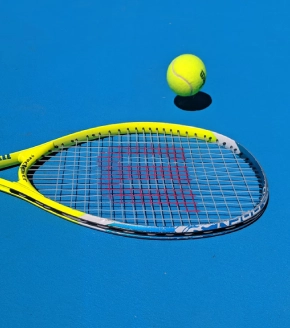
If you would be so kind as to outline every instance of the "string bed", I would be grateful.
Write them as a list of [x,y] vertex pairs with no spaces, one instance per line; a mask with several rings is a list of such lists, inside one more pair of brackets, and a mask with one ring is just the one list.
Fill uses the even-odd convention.
[[91,141],[75,141],[75,145],[68,148],[62,147],[40,159],[31,167],[28,173],[28,178],[37,190],[46,197],[62,204],[89,214],[127,223],[140,225],[171,226],[215,223],[239,216],[243,213],[253,209],[260,201],[262,194],[262,179],[251,164],[238,155],[220,145],[193,138],[153,133],[130,133],[123,135],[115,135],[101,136]]

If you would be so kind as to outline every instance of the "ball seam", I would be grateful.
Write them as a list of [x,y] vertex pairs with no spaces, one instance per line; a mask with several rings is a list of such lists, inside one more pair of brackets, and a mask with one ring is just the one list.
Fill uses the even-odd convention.
[[190,95],[192,95],[193,91],[193,89],[189,82],[175,71],[174,67],[175,59],[172,63],[172,68],[173,74],[177,76],[177,77],[181,79],[186,83],[187,83],[191,91],[190,90]]

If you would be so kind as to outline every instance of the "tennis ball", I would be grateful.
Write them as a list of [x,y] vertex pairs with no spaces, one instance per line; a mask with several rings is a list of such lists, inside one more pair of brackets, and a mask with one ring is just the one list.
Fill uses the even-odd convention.
[[184,96],[191,96],[199,92],[205,83],[206,79],[206,69],[204,64],[200,58],[194,55],[190,54],[184,54],[175,58],[170,64],[167,71],[167,81],[169,86],[177,95]]

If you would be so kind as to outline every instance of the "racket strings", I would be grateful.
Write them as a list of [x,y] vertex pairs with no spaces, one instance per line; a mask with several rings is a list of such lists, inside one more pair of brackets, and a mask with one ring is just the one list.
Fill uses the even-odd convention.
[[69,148],[63,147],[48,155],[36,162],[29,171],[28,176],[38,191],[47,197],[72,208],[94,215],[134,224],[163,226],[220,222],[226,219],[234,217],[254,208],[261,198],[261,178],[253,170],[250,164],[230,150],[216,144],[197,139],[156,133],[129,133],[125,135],[101,137],[94,141],[80,142]]

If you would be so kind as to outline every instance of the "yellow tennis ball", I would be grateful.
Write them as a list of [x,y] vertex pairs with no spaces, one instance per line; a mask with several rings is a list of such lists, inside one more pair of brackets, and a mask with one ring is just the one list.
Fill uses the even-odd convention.
[[194,55],[190,54],[184,54],[175,58],[170,64],[167,71],[167,81],[169,86],[177,95],[184,96],[191,96],[199,92],[205,83],[206,79],[206,69],[204,64],[200,58]]

